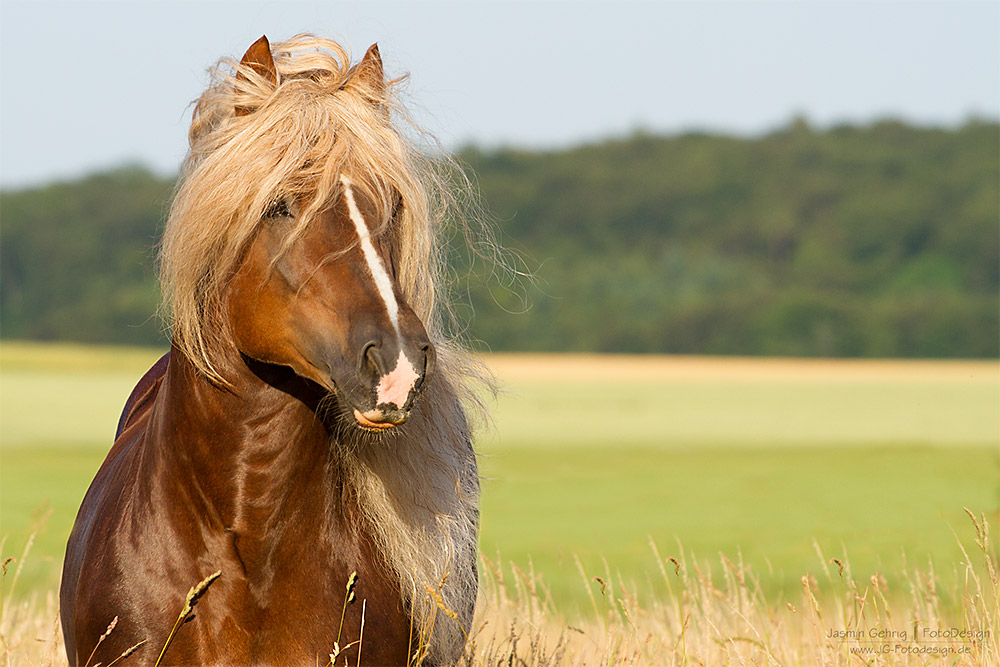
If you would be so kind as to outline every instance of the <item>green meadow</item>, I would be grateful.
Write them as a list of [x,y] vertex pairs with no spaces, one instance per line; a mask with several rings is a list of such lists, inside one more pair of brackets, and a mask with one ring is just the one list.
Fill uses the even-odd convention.
[[[849,559],[855,578],[881,572],[890,580],[906,566],[933,564],[938,572],[954,571],[963,558],[958,543],[972,539],[964,506],[997,520],[1000,503],[1000,369],[996,362],[885,362],[502,355],[488,358],[502,385],[491,424],[479,438],[483,479],[481,550],[506,572],[534,570],[557,602],[586,600],[586,578],[608,576],[639,584],[659,569],[650,542],[656,544],[661,557],[681,556],[718,567],[720,553],[743,561],[767,592],[780,596],[798,587],[803,573],[821,570],[832,558]],[[7,343],[0,344],[0,536],[4,536],[3,556],[20,556],[36,522],[39,526],[15,593],[51,589],[57,582],[62,552],[80,500],[111,442],[120,409],[136,380],[163,350]]]

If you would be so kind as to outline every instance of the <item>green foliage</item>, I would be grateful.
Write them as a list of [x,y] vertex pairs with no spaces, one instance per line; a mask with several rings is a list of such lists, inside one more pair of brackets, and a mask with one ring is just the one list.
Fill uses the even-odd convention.
[[0,321],[4,338],[98,342],[162,343],[161,325],[156,313],[158,299],[154,251],[169,202],[173,182],[156,177],[143,168],[129,167],[67,183],[57,183],[41,188],[3,194],[0,202]]
[[800,119],[785,129],[755,140],[696,134],[667,138],[644,135],[553,153],[465,150],[462,156],[478,175],[484,197],[502,224],[505,238],[514,238],[536,264],[536,282],[525,287],[532,307],[513,317],[496,306],[518,311],[509,296],[481,287],[470,297],[478,317],[475,329],[493,349],[506,349],[835,356],[995,357],[1000,337],[997,296],[1000,285],[1000,175],[996,153],[1000,125],[975,121],[955,130],[913,128],[891,120],[864,127],[842,126],[820,133]]
[[[470,334],[493,350],[556,350],[829,356],[987,357],[1000,355],[1000,225],[1000,167],[996,158],[1000,124],[973,120],[958,129],[920,129],[893,121],[816,131],[800,118],[782,130],[752,140],[696,133],[666,138],[644,134],[561,151],[463,150],[461,156],[476,172],[484,200],[496,218],[502,242],[522,255],[533,277],[511,287],[493,278],[489,267],[464,268],[456,261],[456,284],[469,287]],[[0,203],[0,319],[4,338],[161,343],[153,253],[173,185],[139,168],[128,168],[75,182],[4,194]]]

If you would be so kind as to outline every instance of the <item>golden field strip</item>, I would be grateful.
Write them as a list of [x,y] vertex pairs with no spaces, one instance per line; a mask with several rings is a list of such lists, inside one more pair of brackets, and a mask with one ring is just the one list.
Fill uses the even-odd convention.
[[994,445],[1000,440],[1000,366],[996,361],[838,360],[568,355],[496,355],[485,358],[501,382],[502,393],[496,407],[497,431],[487,434],[485,445],[559,444],[594,445],[625,443],[647,446],[694,446],[720,444],[727,446],[920,444],[935,445]]
[[688,380],[699,381],[759,381],[763,379],[791,381],[944,381],[1000,383],[1000,363],[989,360],[815,359],[807,358],[717,357],[650,355],[540,354],[493,353],[482,358],[500,377],[509,381],[569,380],[632,381]]

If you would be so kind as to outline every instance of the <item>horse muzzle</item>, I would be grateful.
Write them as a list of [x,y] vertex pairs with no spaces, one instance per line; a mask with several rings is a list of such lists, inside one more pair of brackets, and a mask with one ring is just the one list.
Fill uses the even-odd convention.
[[[367,405],[372,406],[364,410],[354,407],[353,416],[362,428],[375,431],[386,430],[402,424],[410,417],[414,404],[422,391],[433,370],[435,358],[434,348],[429,342],[423,341],[418,345],[387,348],[373,341],[363,347],[358,372],[370,388]],[[390,356],[392,351],[398,352],[394,359]]]

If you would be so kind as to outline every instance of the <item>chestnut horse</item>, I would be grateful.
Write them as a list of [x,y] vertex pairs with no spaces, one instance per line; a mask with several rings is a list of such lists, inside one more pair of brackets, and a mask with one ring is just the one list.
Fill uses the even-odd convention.
[[[448,663],[460,658],[477,595],[478,478],[466,415],[478,374],[469,357],[443,333],[438,238],[449,186],[438,165],[397,132],[400,114],[375,45],[354,68],[340,44],[303,34],[272,47],[261,37],[238,62],[221,60],[193,113],[189,151],[165,231],[160,260],[162,287],[173,330],[171,351],[146,374],[125,406],[116,440],[84,499],[68,544],[60,591],[62,624],[70,664],[138,664],[319,665],[335,663],[392,665]],[[187,593],[202,583],[193,605]]]

